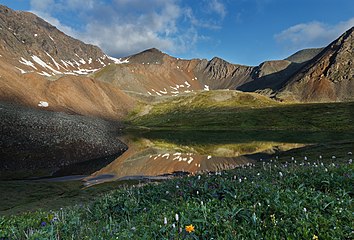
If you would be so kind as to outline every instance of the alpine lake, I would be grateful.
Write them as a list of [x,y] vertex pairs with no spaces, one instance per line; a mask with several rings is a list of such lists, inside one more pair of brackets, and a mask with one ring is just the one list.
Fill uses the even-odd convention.
[[[14,180],[0,180],[0,187],[2,194],[0,201],[0,215],[11,215],[40,209],[45,210],[56,210],[71,205],[82,205],[99,196],[118,188],[123,188],[133,185],[143,185],[152,182],[167,181],[172,178],[182,177],[188,175],[195,175],[212,172],[220,172],[252,165],[259,168],[266,162],[278,162],[282,164],[297,162],[301,164],[314,164],[346,162],[351,161],[354,148],[354,133],[334,132],[256,131],[129,131],[118,137],[129,146],[128,150],[118,157],[113,158],[109,161],[105,160],[99,165],[95,159],[96,169],[89,174],[78,175],[73,171],[60,171],[59,175],[42,178],[37,177]],[[90,165],[90,161],[72,166],[67,166],[66,169],[80,169]]]

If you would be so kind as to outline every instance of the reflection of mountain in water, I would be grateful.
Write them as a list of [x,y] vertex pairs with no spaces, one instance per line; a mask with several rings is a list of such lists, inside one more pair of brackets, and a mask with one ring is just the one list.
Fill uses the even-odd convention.
[[152,142],[141,138],[138,142],[134,142],[127,140],[129,148],[126,152],[110,164],[85,179],[87,185],[109,181],[127,179],[127,177],[135,178],[160,176],[177,172],[184,172],[193,173],[211,171],[218,171],[235,168],[241,166],[255,163],[256,159],[251,155],[259,153],[271,153],[278,151],[286,150],[303,146],[302,144],[290,144],[270,142],[254,142],[242,144],[228,144],[218,145],[212,144],[197,146],[198,145],[187,146],[158,141]]

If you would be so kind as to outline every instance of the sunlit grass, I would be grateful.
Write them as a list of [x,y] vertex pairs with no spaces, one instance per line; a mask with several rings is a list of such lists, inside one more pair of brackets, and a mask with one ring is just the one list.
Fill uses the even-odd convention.
[[[168,129],[219,130],[289,130],[318,131],[353,131],[354,129],[352,109],[354,109],[354,102],[340,103],[282,104],[259,95],[228,91],[212,91],[210,92],[201,92],[195,95],[176,98],[168,100],[155,104],[142,114],[142,110],[137,110],[129,116],[126,123],[132,127],[147,127],[153,129]],[[230,99],[224,96],[230,94]]]

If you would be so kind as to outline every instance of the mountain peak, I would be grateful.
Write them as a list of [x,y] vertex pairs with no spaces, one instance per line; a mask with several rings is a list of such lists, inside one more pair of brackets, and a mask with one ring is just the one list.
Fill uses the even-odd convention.
[[143,64],[162,64],[165,57],[170,57],[170,56],[156,48],[151,48],[141,52],[128,57],[130,63]]

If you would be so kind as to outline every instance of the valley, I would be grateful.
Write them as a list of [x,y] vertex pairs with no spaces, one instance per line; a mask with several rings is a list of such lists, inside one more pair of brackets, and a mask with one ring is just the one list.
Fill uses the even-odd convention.
[[[254,67],[231,63],[217,56],[210,59],[184,59],[173,57],[154,47],[128,56],[116,58],[104,53],[100,48],[69,36],[33,13],[13,10],[0,4],[0,191],[3,196],[0,201],[0,239],[113,239],[117,238],[164,239],[207,239],[214,237],[244,236],[248,239],[278,239],[281,235],[296,239],[310,239],[323,228],[322,239],[349,239],[352,232],[352,199],[354,135],[354,26],[326,46],[301,50],[283,59],[265,61]],[[197,228],[195,234],[182,229],[189,224]]]

